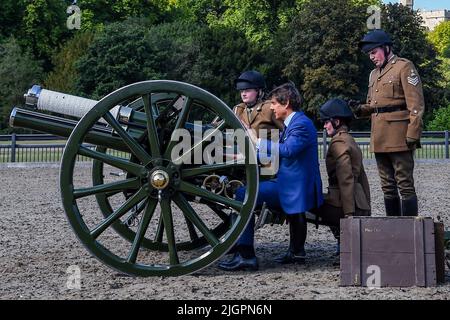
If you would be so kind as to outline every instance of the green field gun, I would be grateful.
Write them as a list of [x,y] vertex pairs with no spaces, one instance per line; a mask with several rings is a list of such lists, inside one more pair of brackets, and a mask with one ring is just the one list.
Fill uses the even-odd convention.
[[[233,246],[246,226],[254,209],[258,187],[259,176],[254,148],[240,121],[225,103],[205,90],[182,82],[157,80],[140,82],[123,87],[97,101],[48,90],[34,85],[25,96],[27,108],[14,108],[10,117],[10,126],[27,128],[68,138],[61,161],[60,174],[60,190],[63,206],[70,225],[82,244],[100,261],[121,272],[137,276],[177,276],[195,272],[215,262]],[[224,143],[219,149],[215,146],[210,153],[204,151],[215,142],[229,140],[230,132],[244,132],[242,145]],[[189,147],[176,152],[180,141],[179,132],[193,134],[188,143]],[[237,187],[246,185],[246,195],[243,202],[235,200],[234,193]],[[80,157],[92,159],[92,165],[79,161]],[[91,169],[91,179],[79,178]],[[212,156],[222,161],[211,161],[205,154]]]

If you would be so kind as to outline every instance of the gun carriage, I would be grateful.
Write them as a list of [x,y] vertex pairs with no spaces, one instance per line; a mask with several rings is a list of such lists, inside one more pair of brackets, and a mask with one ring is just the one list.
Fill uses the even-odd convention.
[[[68,138],[61,162],[60,173],[60,190],[63,206],[70,225],[82,244],[99,260],[109,266],[127,274],[139,276],[176,276],[193,273],[213,263],[230,250],[245,228],[255,207],[259,176],[255,152],[249,137],[238,119],[227,105],[207,91],[186,83],[159,80],[135,83],[117,90],[98,101],[47,90],[34,85],[25,96],[27,109],[14,108],[9,121],[12,127],[23,127]],[[264,205],[256,210],[261,213],[255,227],[260,227],[267,219],[273,223],[283,223],[283,214],[268,210]],[[78,161],[80,156],[92,158],[91,180],[81,179],[79,173],[87,168]],[[181,129],[190,133],[189,148],[175,151],[180,138],[177,134]],[[246,185],[246,194],[243,202],[235,201],[234,194],[237,188]],[[216,141],[222,141],[221,147],[211,149],[215,159],[209,159],[204,151]],[[307,213],[307,220],[317,225],[322,223],[319,218]],[[241,142],[236,144],[232,133],[238,131],[243,134]],[[445,239],[447,250],[449,246],[447,231]]]
[[[205,267],[217,260],[231,248],[245,227],[254,208],[258,186],[258,168],[254,151],[244,129],[229,107],[218,98],[204,90],[189,84],[173,81],[146,81],[126,86],[97,101],[43,89],[36,85],[25,94],[26,104],[35,110],[14,108],[9,121],[12,127],[24,127],[68,138],[61,161],[60,178],[60,189],[63,206],[72,229],[83,244],[94,256],[109,266],[128,274],[140,276],[175,276],[192,273]],[[223,155],[217,157],[223,160],[213,162],[202,156],[206,148],[218,139],[227,139],[227,134],[237,130],[244,133],[242,147],[227,146],[225,142]],[[197,130],[201,133],[188,150],[182,150],[180,154],[172,155],[178,142],[175,136],[180,129],[193,133]],[[84,168],[78,160],[81,155],[92,159],[92,180],[88,182],[77,179],[78,172]],[[246,196],[243,202],[235,201],[234,194],[236,187],[246,184]],[[118,240],[117,235],[126,240],[125,244]],[[220,153],[216,147],[210,154]]]

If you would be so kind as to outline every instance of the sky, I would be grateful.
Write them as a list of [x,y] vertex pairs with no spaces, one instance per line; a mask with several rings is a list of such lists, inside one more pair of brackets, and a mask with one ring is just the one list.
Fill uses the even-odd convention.
[[[431,10],[442,9],[446,9],[450,10],[450,0],[414,0],[414,9],[422,9]],[[395,3],[399,1],[385,0],[383,0],[384,3],[388,3],[391,2]]]

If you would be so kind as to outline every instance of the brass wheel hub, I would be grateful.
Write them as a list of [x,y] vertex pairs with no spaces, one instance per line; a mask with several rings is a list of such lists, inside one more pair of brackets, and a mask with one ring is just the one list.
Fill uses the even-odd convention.
[[163,170],[156,170],[151,173],[150,179],[150,183],[152,187],[156,189],[161,190],[167,187],[169,183],[169,176],[167,172]]

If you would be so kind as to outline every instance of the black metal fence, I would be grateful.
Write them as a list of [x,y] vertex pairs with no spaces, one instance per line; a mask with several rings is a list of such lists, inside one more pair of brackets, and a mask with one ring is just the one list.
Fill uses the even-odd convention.
[[[65,145],[66,140],[53,135],[43,134],[13,134],[11,135],[0,135],[0,162],[59,162],[61,158]],[[423,132],[421,142],[423,147],[415,152],[415,158],[426,159],[450,159],[449,146],[449,131],[436,131],[434,132]],[[353,137],[355,138],[363,153],[364,158],[369,159],[374,157],[370,150],[370,132],[352,132]],[[330,138],[326,137],[325,132],[318,132],[319,152],[320,159],[326,154]],[[112,151],[112,154],[123,157],[125,153],[117,151]],[[92,161],[87,157],[79,156],[78,161]]]
[[[415,153],[415,158],[422,159],[450,159],[449,144],[449,131],[427,131],[422,133],[421,142],[421,148],[417,149]],[[374,158],[374,154],[370,152],[370,132],[350,132],[355,139],[361,149],[364,159],[370,159]],[[318,133],[319,139],[319,155],[322,159],[326,153],[330,138],[327,139],[325,131]]]
[[[60,162],[65,146],[66,140],[57,136],[45,134],[23,134],[21,135],[14,134],[10,135],[0,135],[0,163],[5,162]],[[108,150],[107,153],[120,157],[126,158],[128,154],[124,152],[115,150]],[[84,156],[78,155],[77,158],[78,161],[92,161],[92,159]],[[96,147],[92,145],[87,144],[83,145],[91,149]]]

